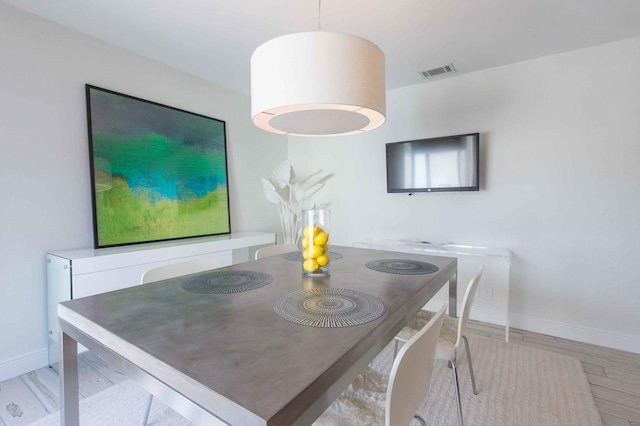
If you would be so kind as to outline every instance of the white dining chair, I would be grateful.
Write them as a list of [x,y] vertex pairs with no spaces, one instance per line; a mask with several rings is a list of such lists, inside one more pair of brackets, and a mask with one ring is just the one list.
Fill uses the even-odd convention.
[[278,245],[273,245],[264,247],[257,250],[255,254],[255,260],[259,260],[263,258],[270,257],[295,251],[299,250],[298,246],[294,244],[280,244]]
[[143,273],[141,280],[141,284],[146,284],[152,282],[205,271],[218,268],[221,266],[221,260],[214,258],[200,258],[198,259],[174,263],[153,268]]
[[[218,268],[222,266],[220,259],[210,258],[200,258],[198,259],[174,263],[153,268],[144,272],[141,278],[141,284],[146,284],[153,282],[201,272]],[[142,424],[143,426],[147,425],[148,419],[153,401],[153,395],[149,393]]]
[[341,395],[318,419],[313,426],[381,425],[392,426],[406,426],[415,418],[426,426],[426,422],[417,413],[429,393],[435,357],[435,348],[445,314],[446,305],[443,306],[437,314],[403,346],[395,359],[388,379],[377,370],[367,367]]
[[[465,334],[471,308],[484,268],[483,264],[471,280],[466,290],[462,304],[462,311],[459,318],[445,317],[440,338],[438,340],[436,351],[436,358],[449,362],[453,371],[453,378],[460,426],[463,426],[463,418],[457,368],[457,358],[458,350],[463,342],[464,342],[474,396],[478,394],[477,390],[469,346],[468,340]],[[421,310],[411,322],[401,330],[401,332],[396,336],[395,349],[394,353],[397,352],[398,342],[408,342],[414,334],[418,332],[425,323],[429,322],[435,313],[425,310]]]

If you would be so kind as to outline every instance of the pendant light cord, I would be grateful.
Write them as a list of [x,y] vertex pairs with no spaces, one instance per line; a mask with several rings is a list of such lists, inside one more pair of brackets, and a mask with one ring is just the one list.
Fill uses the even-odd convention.
[[321,0],[318,0],[318,31],[321,31]]

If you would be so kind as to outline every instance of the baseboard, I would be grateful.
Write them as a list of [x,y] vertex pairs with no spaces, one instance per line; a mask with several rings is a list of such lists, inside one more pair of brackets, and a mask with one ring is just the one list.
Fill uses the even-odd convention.
[[[59,349],[57,343],[51,342],[50,346],[23,356],[6,361],[0,363],[0,382],[13,378],[58,362],[59,356]],[[78,354],[88,350],[82,345],[78,344]]]
[[544,319],[516,314],[510,314],[509,319],[512,327],[524,330],[553,336],[605,347],[636,353],[640,354],[640,336],[631,335],[596,329]]
[[48,348],[44,348],[9,360],[0,362],[0,382],[13,378],[44,367],[48,365]]
[[[576,341],[640,354],[640,336],[636,336],[591,328],[571,324],[512,313],[509,317],[509,323],[510,327],[532,332],[563,338]],[[471,319],[504,326],[506,318],[505,312],[474,306],[471,311]],[[432,300],[424,308],[435,312],[446,302],[442,300]],[[458,306],[459,313],[462,306]]]
[[58,362],[59,358],[59,348],[57,343],[51,343],[48,350],[48,356],[49,362],[50,364],[54,364]]

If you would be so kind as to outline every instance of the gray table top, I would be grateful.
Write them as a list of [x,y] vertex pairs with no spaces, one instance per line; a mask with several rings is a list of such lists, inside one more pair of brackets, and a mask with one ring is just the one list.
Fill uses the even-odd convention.
[[[331,247],[345,257],[332,263],[331,277],[322,284],[362,291],[383,300],[386,310],[380,318],[362,325],[338,328],[318,328],[299,325],[286,321],[275,314],[273,307],[276,300],[289,293],[318,284],[318,280],[308,281],[302,276],[300,263],[277,256],[230,266],[222,269],[258,271],[273,275],[273,282],[253,290],[231,294],[197,294],[185,291],[181,286],[185,276],[61,303],[59,317],[111,350],[134,363],[187,397],[231,424],[292,424],[310,410],[315,415],[322,412],[357,373],[353,368],[365,366],[445,283],[456,272],[457,262],[454,258],[420,255],[345,247]],[[432,263],[440,269],[435,273],[418,275],[398,275],[375,271],[366,267],[364,263],[377,259],[409,259]]]

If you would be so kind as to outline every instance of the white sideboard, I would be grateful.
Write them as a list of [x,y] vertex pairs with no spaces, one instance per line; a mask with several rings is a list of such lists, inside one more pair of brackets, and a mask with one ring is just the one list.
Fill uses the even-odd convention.
[[[431,242],[408,239],[389,239],[374,237],[361,242],[356,242],[352,245],[358,247],[441,256],[456,257],[458,261],[458,302],[461,303],[468,284],[471,278],[483,264],[485,268],[479,284],[481,290],[488,290],[489,294],[483,295],[480,290],[474,300],[471,318],[505,326],[505,341],[509,341],[509,296],[510,288],[512,252],[507,249]],[[443,289],[435,295],[431,302],[427,304],[426,309],[437,310],[442,304],[448,302],[448,296],[447,289]],[[460,313],[461,306],[457,306]]]
[[[48,321],[48,331],[51,343],[58,343],[58,329],[57,306],[60,302],[134,286],[140,284],[142,274],[153,267],[205,257],[219,259],[223,266],[249,261],[249,248],[257,246],[275,243],[275,234],[262,232],[238,232],[225,235],[100,249],[91,248],[51,252],[47,253]],[[53,353],[50,348],[50,362],[57,357],[57,353]]]

